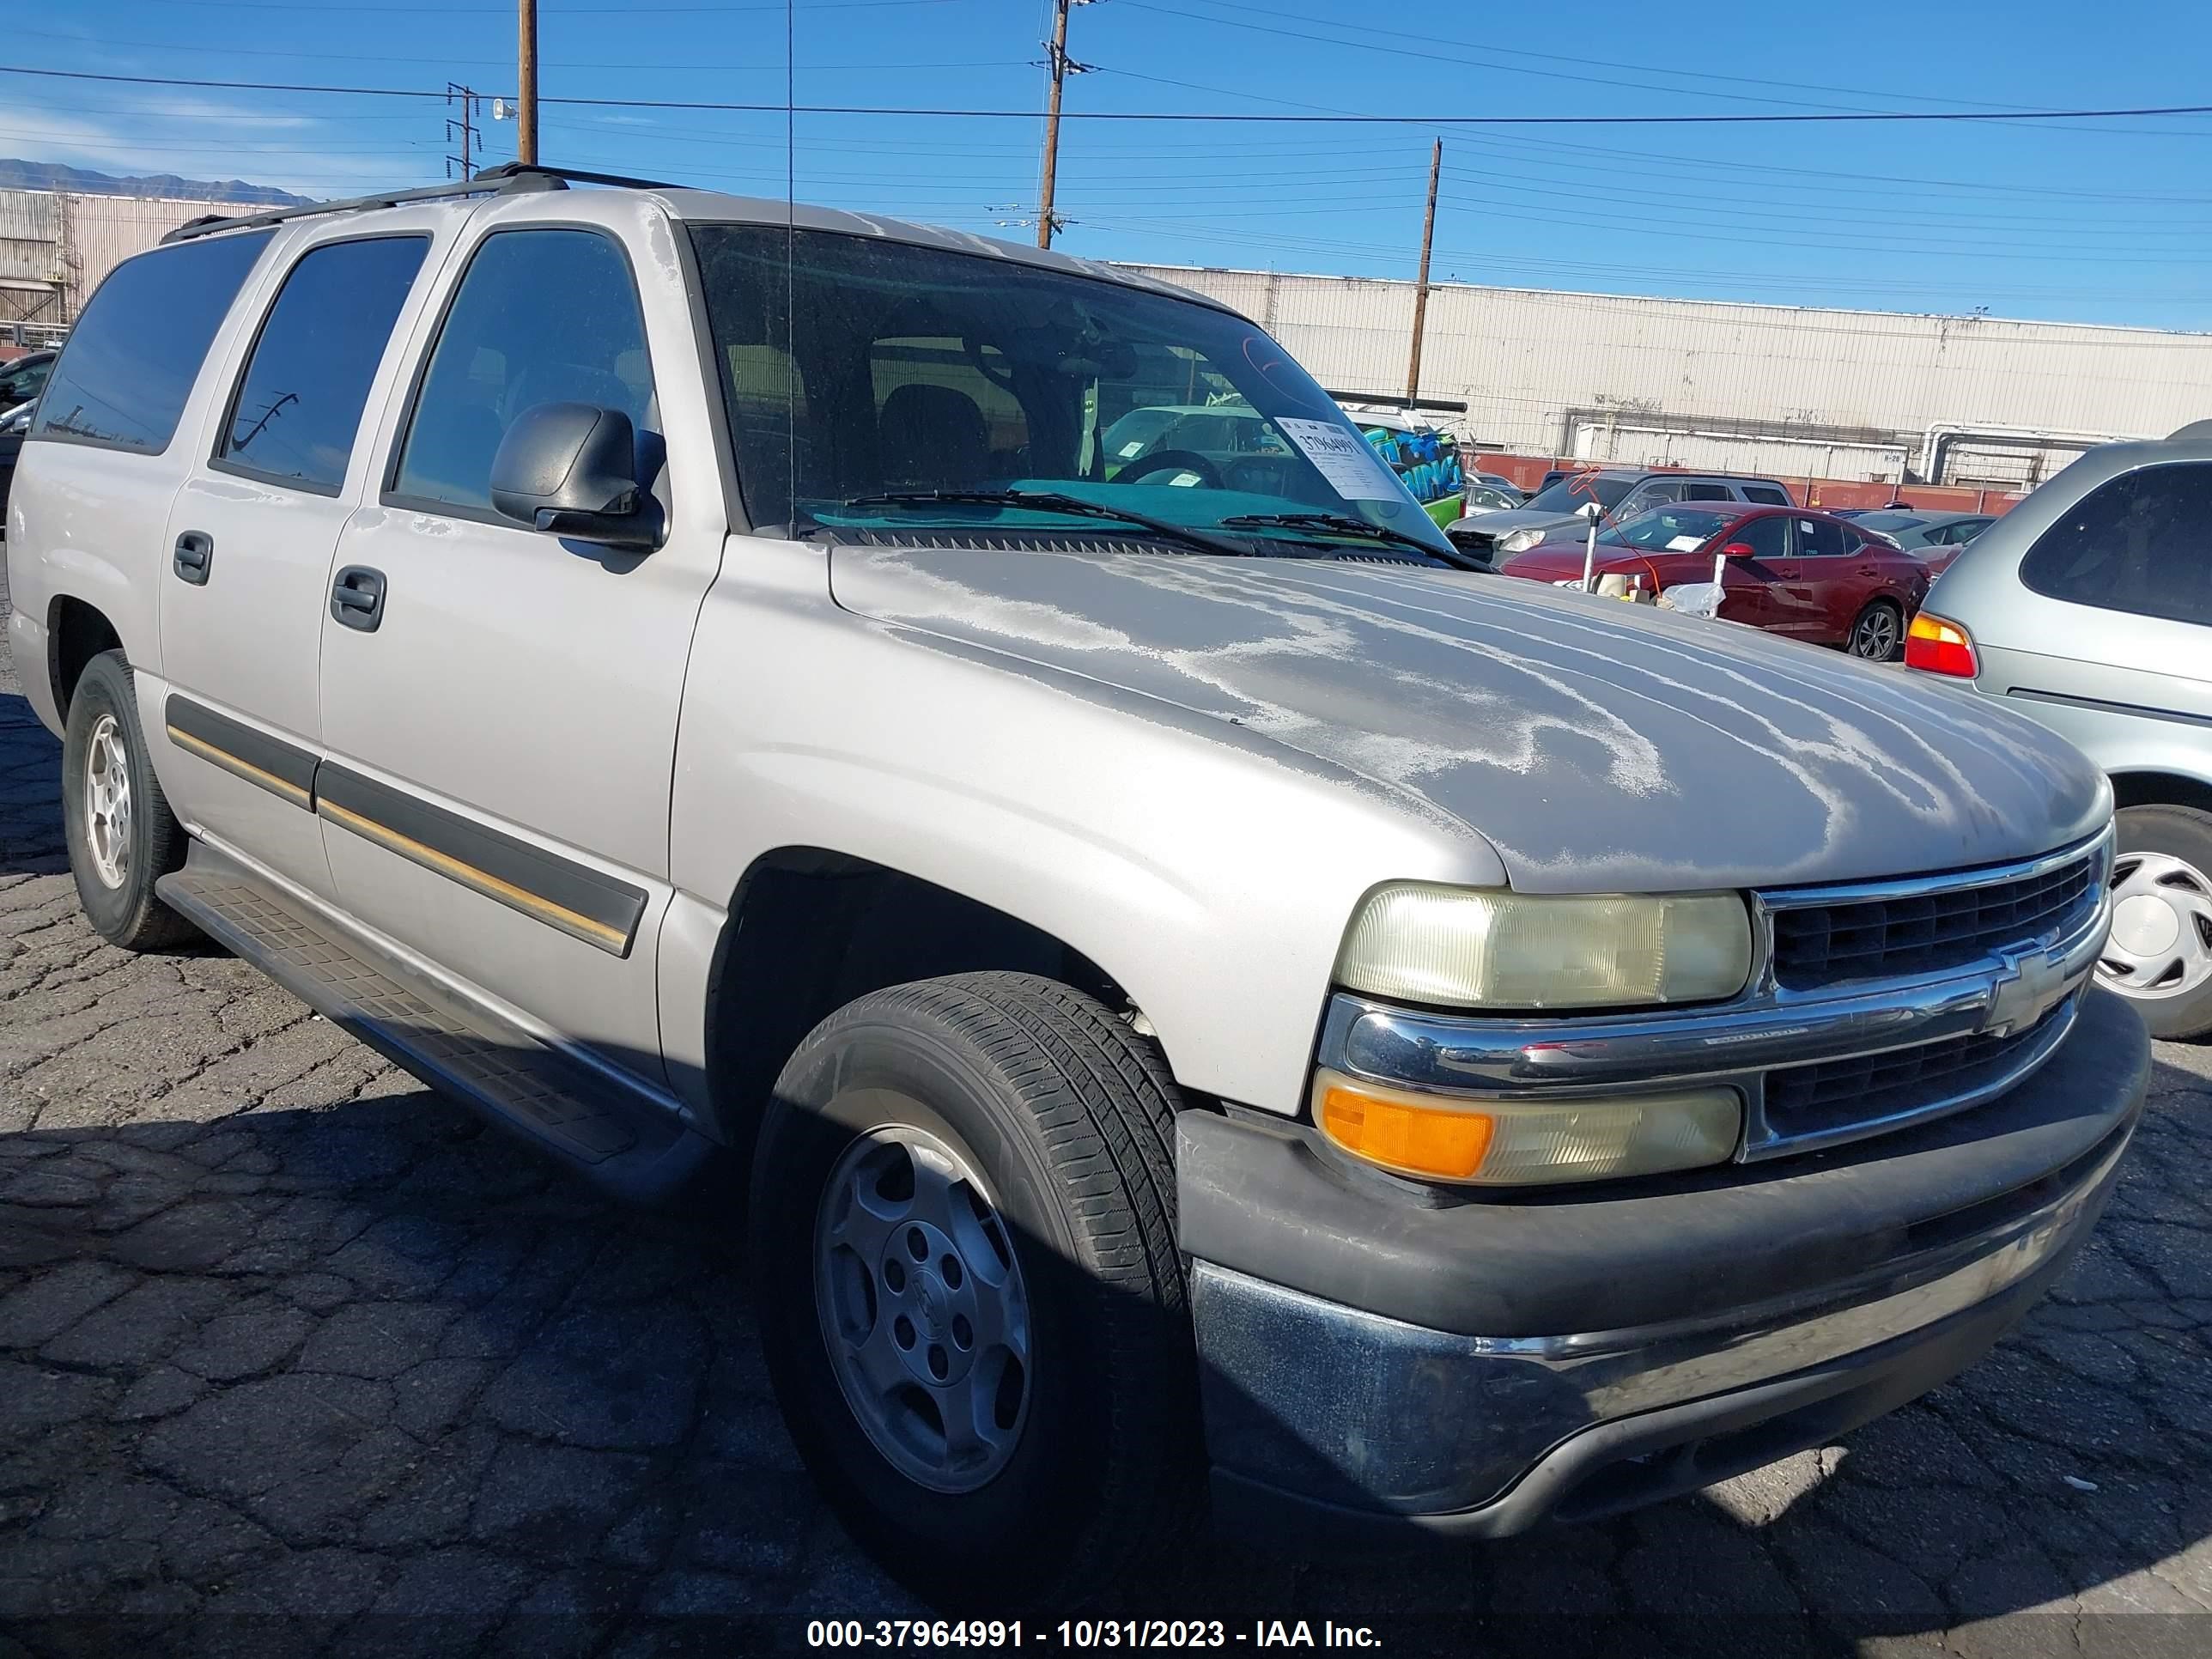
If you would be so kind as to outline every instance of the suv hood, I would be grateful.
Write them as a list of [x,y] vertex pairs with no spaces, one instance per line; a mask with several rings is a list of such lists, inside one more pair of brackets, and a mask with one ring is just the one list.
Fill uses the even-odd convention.
[[[1920,873],[2032,856],[2093,832],[2111,811],[2102,775],[2051,732],[1974,693],[1753,631],[1488,575],[1373,563],[1127,553],[836,547],[831,556],[833,596],[845,610],[952,642],[1108,684],[1231,723],[1352,775],[1403,810],[1491,843],[1517,890],[1560,892],[1740,887]],[[1081,758],[1040,756],[1040,780]]]

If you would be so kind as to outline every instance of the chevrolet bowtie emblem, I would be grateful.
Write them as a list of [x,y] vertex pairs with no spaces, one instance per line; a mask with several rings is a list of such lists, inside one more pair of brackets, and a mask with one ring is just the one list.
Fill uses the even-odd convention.
[[1985,1034],[2000,1036],[2027,1029],[2036,1024],[2067,993],[2067,975],[2062,961],[2046,951],[2003,954],[2004,965],[1993,985],[1989,1009],[1982,1027]]

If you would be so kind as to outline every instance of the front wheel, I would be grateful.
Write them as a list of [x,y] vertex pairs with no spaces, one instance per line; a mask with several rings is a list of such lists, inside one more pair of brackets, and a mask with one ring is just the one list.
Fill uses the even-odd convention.
[[1901,653],[1904,627],[1902,610],[1893,601],[1878,599],[1864,607],[1854,623],[1846,646],[1850,655],[1866,660],[1883,663],[1895,660]]
[[2181,805],[2148,805],[2122,809],[2117,815],[2118,848],[2113,877],[2112,930],[2097,969],[2099,981],[2132,1000],[2154,1036],[2185,1039],[2212,1034],[2212,813]]
[[1194,1511],[1200,1464],[1195,1364],[1173,1217],[1173,1086],[1157,1054],[1089,996],[1033,975],[981,973],[898,986],[855,1000],[816,1028],[786,1066],[761,1130],[753,1174],[749,1247],[770,1376],[799,1450],[846,1526],[890,1574],[930,1602],[962,1615],[1081,1607],[1176,1540]]

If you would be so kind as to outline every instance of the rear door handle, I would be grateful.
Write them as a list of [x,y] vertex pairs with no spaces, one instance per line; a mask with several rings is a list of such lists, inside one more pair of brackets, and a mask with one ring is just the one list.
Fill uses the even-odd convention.
[[173,556],[173,570],[179,579],[194,585],[205,585],[209,579],[214,548],[213,538],[208,533],[196,531],[186,531],[179,535],[174,544]]
[[380,624],[387,581],[383,573],[368,567],[346,567],[338,573],[331,592],[331,615],[343,624],[361,631],[375,631]]

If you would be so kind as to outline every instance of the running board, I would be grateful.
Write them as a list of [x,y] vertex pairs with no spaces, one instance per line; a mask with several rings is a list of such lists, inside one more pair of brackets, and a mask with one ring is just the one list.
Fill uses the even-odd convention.
[[626,1091],[498,1016],[465,1003],[412,970],[367,946],[236,863],[195,840],[186,867],[157,881],[158,896],[224,947],[267,974],[313,1008],[432,1087],[459,1099],[567,1164],[609,1194],[632,1202],[652,1202],[672,1194],[704,1162],[712,1144],[648,1097]]

